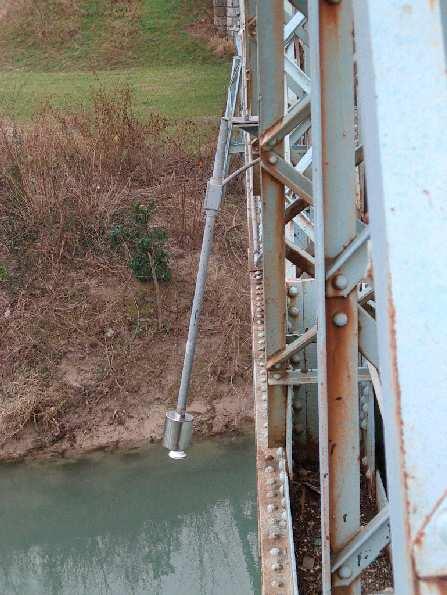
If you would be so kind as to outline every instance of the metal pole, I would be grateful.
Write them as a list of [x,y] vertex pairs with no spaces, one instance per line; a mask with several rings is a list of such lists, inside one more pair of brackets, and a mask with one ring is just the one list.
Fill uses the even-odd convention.
[[185,412],[197,339],[199,320],[203,302],[207,276],[209,259],[213,241],[215,219],[220,206],[222,195],[222,177],[225,158],[225,151],[228,135],[228,120],[222,118],[220,126],[213,171],[213,176],[208,184],[205,206],[206,218],[194,297],[192,307],[180,387],[178,395],[177,412],[183,417]]
[[186,408],[197,340],[199,320],[202,308],[208,270],[208,266],[213,240],[215,219],[221,203],[223,192],[223,177],[226,160],[230,126],[228,119],[222,117],[220,125],[212,177],[208,182],[205,200],[205,209],[206,217],[194,297],[193,301],[183,366],[176,411],[167,411],[165,421],[164,446],[169,449],[171,458],[180,459],[186,456],[184,451],[189,445],[192,433],[192,416],[186,413]]

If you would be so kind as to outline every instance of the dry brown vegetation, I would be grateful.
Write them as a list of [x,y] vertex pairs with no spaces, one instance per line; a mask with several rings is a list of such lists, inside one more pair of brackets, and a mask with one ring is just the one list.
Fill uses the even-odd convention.
[[[124,424],[126,419],[150,410],[155,401],[164,405],[175,401],[201,238],[203,193],[210,171],[214,145],[195,122],[178,123],[175,135],[165,119],[155,115],[143,124],[133,115],[131,94],[125,90],[113,95],[97,93],[92,111],[62,115],[49,109],[35,118],[31,125],[2,129],[0,136],[0,429],[3,443],[20,434],[23,428],[32,425],[44,445],[64,439],[74,444],[80,433],[89,433],[97,423]],[[192,390],[194,398],[204,398],[211,402],[231,392],[236,400],[245,391],[249,374],[249,320],[245,260],[245,210],[238,186],[231,188],[216,229],[216,248],[211,264],[200,343]],[[159,312],[154,283],[140,283],[132,277],[125,251],[112,249],[109,232],[135,202],[144,203],[150,200],[156,204],[155,223],[168,232],[172,281],[159,284],[162,308]]]

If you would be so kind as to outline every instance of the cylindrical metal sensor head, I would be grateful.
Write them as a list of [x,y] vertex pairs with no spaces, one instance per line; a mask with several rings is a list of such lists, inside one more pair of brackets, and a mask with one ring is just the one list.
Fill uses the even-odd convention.
[[182,459],[186,457],[185,450],[190,446],[192,435],[192,425],[193,415],[186,413],[182,416],[175,410],[166,412],[164,431],[163,446],[170,450],[169,456],[174,459]]

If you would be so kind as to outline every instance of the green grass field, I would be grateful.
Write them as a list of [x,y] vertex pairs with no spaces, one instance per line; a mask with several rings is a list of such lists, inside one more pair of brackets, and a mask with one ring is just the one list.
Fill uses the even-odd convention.
[[60,0],[22,0],[22,4],[30,10],[19,9],[3,19],[0,25],[3,31],[0,41],[0,117],[26,121],[47,104],[66,110],[88,105],[93,92],[100,87],[109,90],[127,85],[134,91],[136,112],[142,116],[153,110],[173,118],[218,116],[222,110],[229,73],[229,63],[213,55],[204,41],[191,37],[187,27],[203,14],[209,3],[205,0],[82,0],[71,3],[73,10],[67,13],[67,4]]

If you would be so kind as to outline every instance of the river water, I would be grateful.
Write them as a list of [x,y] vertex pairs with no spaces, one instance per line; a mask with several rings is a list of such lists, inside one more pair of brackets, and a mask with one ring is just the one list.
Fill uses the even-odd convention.
[[253,437],[201,442],[192,447],[185,462],[171,461],[163,448],[155,446],[138,452],[89,456],[77,461],[48,461],[0,466],[1,505],[0,510],[0,594],[5,595],[116,595],[242,595],[259,593],[259,571],[257,554],[255,460]]

